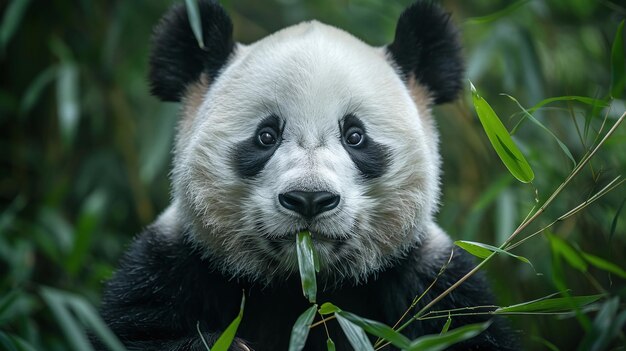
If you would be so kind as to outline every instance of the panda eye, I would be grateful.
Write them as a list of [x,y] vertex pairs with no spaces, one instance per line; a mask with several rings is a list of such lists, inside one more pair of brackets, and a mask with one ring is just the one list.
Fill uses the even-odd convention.
[[264,128],[266,129],[261,130],[258,135],[258,140],[262,146],[271,146],[275,144],[277,139],[276,134],[273,130],[269,128]]
[[345,136],[345,140],[348,145],[352,146],[356,146],[360,145],[363,141],[364,138],[362,130],[361,130],[357,128],[351,128],[346,132]]

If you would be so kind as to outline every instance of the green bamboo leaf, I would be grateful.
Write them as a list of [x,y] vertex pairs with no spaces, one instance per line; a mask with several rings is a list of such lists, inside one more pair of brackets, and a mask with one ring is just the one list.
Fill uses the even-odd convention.
[[531,0],[520,0],[513,3],[507,7],[499,11],[490,14],[485,16],[477,17],[470,18],[466,20],[464,24],[468,25],[481,24],[485,24],[499,19],[509,15],[530,1]]
[[336,351],[336,348],[334,343],[332,339],[328,338],[327,341],[327,351]]
[[36,351],[36,349],[26,341],[15,335],[8,334],[0,331],[0,349],[8,351]]
[[25,208],[28,203],[24,194],[18,194],[13,200],[10,204],[5,206],[0,213],[0,232],[4,232],[7,228],[15,222],[17,214],[23,209]]
[[203,49],[205,48],[204,44],[202,28],[202,23],[201,21],[199,8],[197,0],[185,0],[187,12],[188,17],[190,25],[200,48]]
[[[602,109],[607,107],[610,105],[608,101],[604,99],[596,99],[588,97],[580,96],[560,96],[545,99],[541,101],[532,107],[525,110],[529,113],[532,114],[536,111],[544,106],[553,102],[568,101],[574,101],[582,103],[591,106],[593,110],[591,113],[586,114],[585,121],[584,135],[587,135],[591,119],[599,113]],[[510,134],[512,135],[516,133],[517,130],[521,124],[525,119],[521,119],[513,128]]]
[[424,351],[422,350],[435,351],[444,350],[450,346],[468,339],[475,337],[488,328],[491,323],[490,321],[483,323],[466,325],[452,330],[444,334],[436,335],[429,335],[423,336],[413,341],[409,347],[404,350],[406,351]]
[[10,307],[15,303],[23,292],[19,289],[12,289],[11,291],[0,299],[0,326],[7,318],[7,312],[10,311]]
[[88,339],[84,330],[68,308],[66,301],[66,293],[50,288],[41,288],[41,296],[52,312],[58,324],[65,335],[66,339],[73,349],[77,351],[92,351],[94,350]]
[[450,316],[448,316],[448,317],[445,324],[444,325],[440,333],[440,334],[444,334],[447,333],[451,324],[452,320]]
[[602,303],[600,309],[597,313],[593,323],[580,344],[578,350],[610,350],[609,346],[612,340],[616,340],[617,335],[621,333],[623,326],[626,321],[626,311],[619,314],[620,301],[617,296]]
[[322,304],[319,310],[319,313],[322,315],[326,315],[341,311],[341,309],[333,304],[329,302],[327,302]]
[[320,263],[319,254],[317,250],[313,249],[313,259],[315,272],[318,273],[320,272]]
[[582,272],[586,272],[588,267],[587,264],[575,248],[572,247],[568,242],[557,236],[549,232],[545,233],[551,243],[552,252],[562,257],[567,261],[569,265],[578,270]]
[[68,301],[69,306],[70,304],[72,310],[101,341],[112,351],[121,351],[126,350],[124,346],[110,329],[106,325],[94,307],[92,306],[83,299],[77,296]]
[[624,89],[626,85],[626,69],[625,67],[626,63],[624,49],[623,31],[624,27],[624,20],[622,20],[619,25],[613,42],[611,53],[611,96],[617,99],[624,98]]
[[583,252],[581,252],[582,257],[588,262],[592,265],[598,268],[603,270],[617,275],[621,277],[626,279],[626,271],[615,264],[597,256],[593,255]]
[[41,72],[32,82],[28,87],[25,92],[21,100],[20,105],[20,109],[21,113],[25,114],[29,112],[36,105],[44,90],[47,86],[53,82],[58,75],[57,66],[50,66]]
[[317,304],[315,304],[303,312],[298,318],[293,326],[290,338],[289,351],[301,351],[304,347],[309,333],[310,327],[314,319],[317,308]]
[[371,343],[362,328],[354,324],[346,318],[339,313],[335,313],[336,318],[350,343],[355,350],[364,351],[375,351]]
[[494,311],[493,314],[516,313],[526,313],[531,312],[535,313],[539,312],[543,313],[554,312],[564,312],[581,308],[602,298],[604,295],[600,294],[598,295],[579,296],[556,298],[543,298],[518,304],[499,308]]
[[296,237],[296,242],[298,262],[301,281],[304,296],[312,303],[316,303],[317,286],[316,281],[315,258],[313,243],[311,238],[311,234],[307,231],[301,231]]
[[[611,226],[609,233],[609,244],[611,243],[617,227],[618,221],[619,217],[620,219],[620,214],[626,203],[626,196],[622,201],[620,205],[617,209],[614,217],[612,221]],[[0,230],[3,228],[2,223],[1,225],[2,221],[0,218]]]
[[364,330],[368,333],[376,336],[390,342],[395,346],[402,349],[408,348],[411,343],[409,339],[392,328],[382,323],[364,318],[345,311],[341,311],[337,313]]
[[469,253],[477,257],[482,259],[486,258],[491,255],[494,251],[483,247],[484,246],[477,245],[473,242],[468,241],[464,241],[458,240],[460,241],[455,241],[454,244],[462,248]]
[[99,315],[95,308],[80,296],[50,288],[44,287],[41,291],[41,295],[47,303],[61,326],[65,334],[67,339],[76,350],[92,350],[92,347],[87,338],[82,323],[96,335],[110,351],[124,351],[125,349],[123,345],[110,329],[106,325]]
[[238,328],[240,323],[243,316],[245,301],[245,295],[243,293],[240,308],[240,310],[237,316],[224,331],[216,341],[210,351],[228,351],[231,344],[235,337]]
[[63,262],[67,271],[70,275],[74,275],[84,268],[84,259],[88,256],[91,243],[94,238],[94,233],[104,210],[106,206],[107,198],[103,190],[96,190],[90,194],[84,202],[74,231],[73,245],[71,250]]
[[516,255],[504,250],[494,246],[478,242],[460,240],[453,243],[462,248],[471,254],[475,256],[483,259],[489,256],[494,252],[510,256],[530,265],[533,267],[532,263],[526,258],[522,256]]
[[76,64],[70,61],[66,61],[61,64],[57,72],[57,82],[56,86],[57,90],[57,109],[62,138],[66,145],[71,145],[74,139],[78,125],[80,113],[79,102],[79,93],[78,70]]
[[532,107],[526,110],[530,113],[534,112],[545,105],[549,104],[553,102],[564,101],[576,101],[594,107],[601,108],[608,107],[609,103],[602,99],[596,99],[588,97],[580,96],[560,96],[558,97],[553,97],[545,99],[541,101]]
[[521,152],[513,141],[509,133],[491,107],[483,98],[479,96],[474,86],[470,81],[473,101],[477,114],[486,133],[494,149],[511,174],[520,181],[526,183],[531,182],[534,178],[534,174],[530,166]]
[[555,139],[559,146],[565,154],[572,162],[575,167],[576,162],[573,156],[570,151],[564,143],[550,130],[546,127],[539,121],[520,104],[519,101],[512,96],[507,94],[501,94],[506,96],[515,102],[518,106],[524,113],[524,115],[534,123],[545,131]]
[[10,41],[21,21],[30,3],[30,0],[13,0],[5,9],[0,26],[0,53],[4,53],[5,48]]

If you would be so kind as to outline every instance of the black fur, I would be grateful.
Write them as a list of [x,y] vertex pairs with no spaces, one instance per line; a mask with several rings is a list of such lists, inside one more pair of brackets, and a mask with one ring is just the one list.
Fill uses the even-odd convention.
[[[347,115],[343,120],[343,125],[341,126],[342,144],[356,166],[364,177],[369,178],[376,178],[381,176],[387,169],[389,161],[389,153],[387,147],[372,140],[368,135],[364,125],[359,118],[353,115]],[[346,143],[347,134],[353,129],[360,130],[363,136],[362,142],[356,146],[352,146]]]
[[202,26],[204,49],[200,48],[192,30],[185,5],[181,3],[174,5],[155,28],[153,36],[153,47],[150,58],[150,70],[149,77],[152,94],[165,101],[179,101],[183,96],[188,85],[198,80],[203,72],[210,80],[214,80],[234,50],[234,42],[232,36],[233,27],[230,19],[223,9],[216,1],[206,0],[200,0],[198,3]]
[[[237,144],[233,153],[234,154],[233,161],[238,174],[242,177],[252,177],[256,175],[261,171],[272,156],[280,144],[282,130],[279,117],[273,115],[263,119],[257,128],[255,134]],[[271,128],[276,136],[276,143],[269,147],[261,144],[258,137],[260,132],[267,128]]]
[[[182,234],[175,238],[165,238],[154,225],[140,235],[122,261],[119,270],[105,288],[102,310],[104,319],[129,350],[204,350],[196,328],[198,322],[206,340],[213,341],[237,315],[243,290],[246,295],[245,312],[237,334],[237,340],[258,351],[271,350],[286,350],[292,326],[300,313],[310,306],[301,293],[300,282],[295,276],[265,288],[247,281],[230,280],[213,269],[210,258],[202,258],[202,254],[187,242],[186,234]],[[434,280],[439,268],[448,259],[444,257],[438,262],[424,261],[416,248],[392,267],[374,277],[366,284],[358,286],[346,285],[317,293],[319,302],[329,301],[350,312],[391,325],[402,315],[415,296],[423,292]],[[481,276],[474,276],[436,305],[437,310],[470,306],[494,304]],[[513,337],[497,319],[488,330],[467,342],[454,346],[454,350],[507,350],[515,348]],[[421,301],[415,309],[422,307],[454,282],[473,266],[462,250],[456,250],[453,259],[445,272]],[[414,322],[404,332],[410,339],[426,334],[439,333],[446,318]],[[305,350],[326,350],[326,334],[322,326],[311,330]],[[329,331],[339,350],[352,350],[337,323],[327,322]],[[485,316],[454,317],[451,328],[470,323],[485,321]],[[236,345],[231,350],[241,350]]]
[[412,74],[419,83],[426,86],[432,95],[435,104],[445,103],[455,99],[462,88],[462,80],[464,73],[464,67],[461,55],[461,49],[456,29],[450,21],[450,15],[431,1],[417,1],[403,12],[399,18],[393,43],[387,46],[388,51],[400,70],[403,77],[408,80]]

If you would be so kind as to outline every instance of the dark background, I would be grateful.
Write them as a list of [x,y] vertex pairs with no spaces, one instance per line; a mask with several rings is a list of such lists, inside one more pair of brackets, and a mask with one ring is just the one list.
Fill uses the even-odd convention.
[[[97,307],[103,281],[110,277],[119,258],[135,234],[152,221],[169,202],[170,192],[168,176],[178,105],[160,102],[149,95],[146,74],[151,28],[172,2],[161,0],[108,1],[13,1],[1,1],[0,50],[0,349],[18,345],[44,350],[60,350],[78,346],[67,325],[83,320],[91,305]],[[611,46],[620,21],[626,16],[626,5],[615,0],[441,1],[461,30],[469,77],[511,131],[520,118],[518,106],[500,93],[512,94],[526,109],[548,97],[570,95],[607,99],[611,83]],[[509,318],[515,327],[522,330],[526,349],[588,349],[594,342],[598,349],[611,349],[624,344],[626,279],[581,259],[582,251],[626,269],[626,210],[622,210],[626,196],[624,184],[570,218],[554,224],[550,233],[567,241],[574,254],[568,255],[551,245],[544,233],[512,251],[531,260],[535,268],[509,257],[497,257],[486,267],[501,306],[519,303],[567,289],[571,295],[607,293],[607,297],[587,309],[568,315],[522,315]],[[513,136],[537,175],[532,185],[519,183],[509,174],[492,149],[472,108],[469,84],[459,101],[436,109],[444,163],[443,194],[439,220],[453,238],[500,245],[534,206],[536,197],[542,203],[565,179],[574,166],[551,136],[535,124],[525,121]],[[391,43],[398,15],[410,1],[243,0],[222,2],[233,18],[236,40],[247,44],[286,26],[313,18],[345,29],[372,45]],[[554,102],[535,113],[535,117],[564,142],[578,161],[626,109],[623,92],[605,109],[574,101]],[[621,126],[595,157],[536,222],[521,234],[520,238],[544,226],[586,200],[618,175],[626,175],[626,126]],[[76,305],[75,301],[89,302],[86,308],[68,307],[69,316],[59,312],[59,307]]]

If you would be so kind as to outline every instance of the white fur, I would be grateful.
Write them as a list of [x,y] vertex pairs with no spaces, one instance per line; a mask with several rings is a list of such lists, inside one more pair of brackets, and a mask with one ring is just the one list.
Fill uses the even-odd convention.
[[[309,226],[321,258],[323,275],[360,281],[384,267],[431,232],[439,193],[439,161],[436,133],[430,121],[428,106],[416,106],[409,87],[396,72],[382,49],[369,46],[344,31],[313,21],[289,27],[249,46],[238,45],[235,55],[207,91],[201,104],[181,129],[177,143],[173,175],[175,206],[179,216],[194,234],[194,240],[223,272],[234,277],[245,276],[267,282],[279,276],[283,277],[296,271],[295,233],[308,225],[278,203],[278,194],[291,190],[330,191],[342,196],[338,207],[319,216]],[[350,112],[362,120],[370,137],[391,149],[391,161],[386,172],[380,178],[364,179],[340,143],[339,121]],[[254,135],[259,122],[271,114],[278,115],[285,124],[282,143],[259,175],[248,179],[239,178],[233,166],[233,149],[237,143]],[[343,239],[345,243],[339,250],[332,242]],[[271,241],[278,242],[279,250],[272,249]]]

